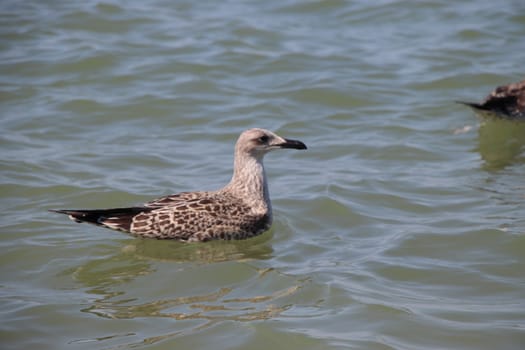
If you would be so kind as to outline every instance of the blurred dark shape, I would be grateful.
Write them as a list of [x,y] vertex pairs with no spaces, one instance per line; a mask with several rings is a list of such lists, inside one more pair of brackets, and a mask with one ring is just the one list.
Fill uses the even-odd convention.
[[480,112],[481,116],[491,116],[504,119],[513,120],[521,120],[525,121],[525,80],[522,81],[498,87],[493,91],[480,103],[458,101],[458,102],[472,107],[476,112]]

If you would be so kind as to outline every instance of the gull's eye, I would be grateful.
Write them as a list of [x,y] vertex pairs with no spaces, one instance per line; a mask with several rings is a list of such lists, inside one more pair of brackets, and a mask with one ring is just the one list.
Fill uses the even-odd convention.
[[269,139],[269,136],[265,135],[264,135],[258,138],[258,140],[259,142],[264,144],[268,143]]

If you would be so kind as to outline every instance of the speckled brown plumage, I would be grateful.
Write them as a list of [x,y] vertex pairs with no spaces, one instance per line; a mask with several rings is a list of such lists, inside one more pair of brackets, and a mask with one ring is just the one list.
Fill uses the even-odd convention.
[[174,239],[184,241],[207,241],[217,239],[244,239],[258,235],[267,230],[272,224],[272,209],[262,160],[265,154],[272,150],[282,148],[307,149],[301,141],[285,139],[267,130],[261,129],[250,129],[240,135],[235,148],[234,173],[229,184],[218,191],[184,192],[160,198],[136,207],[93,210],[51,210],[67,215],[76,222],[85,222],[128,233],[140,237],[162,239]]
[[525,80],[522,81],[498,87],[493,91],[480,103],[464,102],[459,102],[467,105],[480,112],[505,119],[518,120],[525,120]]

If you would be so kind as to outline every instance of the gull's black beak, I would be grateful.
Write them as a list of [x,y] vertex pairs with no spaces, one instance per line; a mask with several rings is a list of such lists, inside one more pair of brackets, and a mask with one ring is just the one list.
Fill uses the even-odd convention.
[[283,148],[294,149],[307,149],[307,146],[302,142],[297,140],[285,139],[285,142],[279,144],[279,147]]

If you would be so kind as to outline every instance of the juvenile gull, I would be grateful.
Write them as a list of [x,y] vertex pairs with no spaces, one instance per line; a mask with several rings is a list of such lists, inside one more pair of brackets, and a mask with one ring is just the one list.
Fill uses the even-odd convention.
[[493,115],[504,119],[517,120],[525,120],[525,80],[503,86],[499,86],[494,90],[480,103],[467,102],[457,101],[460,103],[470,106],[476,111],[483,113],[481,114]]
[[283,138],[268,130],[256,128],[244,131],[238,138],[235,148],[233,176],[229,184],[217,191],[184,192],[160,198],[135,207],[108,209],[82,210],[50,210],[67,215],[76,222],[85,222],[129,233],[135,236],[160,239],[173,239],[183,241],[205,241],[217,239],[244,239],[258,235],[270,228],[272,221],[272,211],[263,161],[264,155],[272,150],[285,148],[294,149],[307,149],[306,145],[300,141]]

